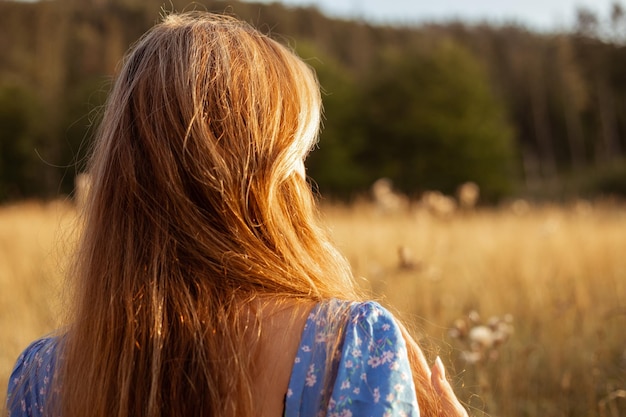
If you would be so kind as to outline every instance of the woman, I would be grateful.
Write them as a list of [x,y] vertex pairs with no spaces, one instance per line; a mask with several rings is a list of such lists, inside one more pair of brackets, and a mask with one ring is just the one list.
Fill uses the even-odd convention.
[[361,302],[346,261],[332,247],[317,220],[312,194],[305,179],[303,161],[317,139],[321,104],[319,87],[311,70],[289,50],[245,24],[229,17],[196,12],[169,15],[134,46],[126,58],[109,98],[90,161],[91,191],[86,203],[82,238],[75,259],[76,295],[69,326],[55,336],[35,341],[19,359],[9,385],[9,415],[14,416],[218,416],[419,415],[458,415],[466,415],[444,377],[440,360],[430,371],[417,346],[390,313],[374,302]]

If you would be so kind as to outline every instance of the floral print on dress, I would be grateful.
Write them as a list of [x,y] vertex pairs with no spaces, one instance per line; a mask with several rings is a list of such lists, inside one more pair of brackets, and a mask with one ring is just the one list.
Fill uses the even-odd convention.
[[[391,313],[375,302],[353,303],[335,300],[318,303],[307,319],[293,367],[288,389],[285,398],[285,417],[419,417],[419,411],[404,339]],[[49,395],[59,394],[53,382],[58,344],[58,338],[43,338],[30,345],[18,359],[8,384],[7,408],[9,417],[41,417]]]
[[44,408],[49,394],[56,392],[51,386],[55,368],[55,361],[56,339],[50,338],[43,338],[32,343],[20,356],[17,361],[8,383],[7,408],[9,417],[38,417],[44,415]]
[[[333,300],[318,304],[309,316],[303,332],[299,350],[294,363],[285,406],[285,417],[381,417],[420,416],[405,342],[391,313],[375,302],[350,303]],[[338,345],[330,367],[326,359],[331,349],[326,344],[338,330],[343,330],[343,338]],[[346,325],[343,329],[336,329],[338,320],[332,320],[334,312],[348,306]],[[330,383],[331,390],[326,399],[321,384]],[[317,382],[312,385],[308,383],[313,379]]]

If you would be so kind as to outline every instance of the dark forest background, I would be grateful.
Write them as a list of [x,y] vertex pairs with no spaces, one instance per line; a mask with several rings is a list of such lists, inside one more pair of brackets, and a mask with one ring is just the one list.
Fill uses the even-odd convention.
[[31,198],[49,198],[72,193],[75,175],[84,168],[84,159],[119,60],[131,44],[156,22],[163,11],[195,9],[233,13],[293,48],[315,68],[324,90],[325,121],[319,147],[307,161],[308,173],[321,193],[331,198],[350,199],[366,191],[376,179],[388,176],[399,190],[414,196],[428,189],[451,193],[464,181],[479,183],[484,201],[493,202],[512,197],[563,199],[583,197],[626,196],[626,13],[617,1],[610,16],[597,16],[591,10],[579,9],[577,22],[568,30],[557,33],[538,33],[516,25],[465,24],[460,22],[397,27],[373,25],[360,21],[330,19],[314,8],[289,8],[279,5],[202,0],[189,7],[189,1],[135,0],[50,0],[31,3],[0,0],[0,202]]

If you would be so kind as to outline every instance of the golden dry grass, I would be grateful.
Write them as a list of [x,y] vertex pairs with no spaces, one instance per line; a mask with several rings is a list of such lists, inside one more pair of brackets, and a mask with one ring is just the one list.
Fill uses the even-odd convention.
[[[580,204],[572,207],[541,207],[519,215],[508,209],[486,210],[441,219],[422,212],[384,217],[372,210],[334,209],[328,215],[336,240],[360,276],[370,277],[363,282],[377,295],[406,315],[444,357],[457,384],[457,390],[478,416],[484,410],[495,416],[559,416],[626,415],[626,399],[609,397],[626,389],[626,229],[626,211],[624,207]],[[473,310],[484,317],[513,315],[515,331],[511,339],[498,348],[498,359],[468,365],[459,359],[461,346],[447,334],[454,321]],[[413,255],[414,269],[400,268],[397,253],[399,246],[405,246]]]
[[19,353],[35,338],[42,336],[56,327],[59,323],[61,304],[62,277],[71,241],[74,218],[74,211],[71,205],[58,202],[45,204],[37,202],[29,202],[10,206],[0,207],[0,385],[2,392],[0,398],[4,404],[6,385],[11,368]]
[[[355,207],[324,207],[324,214],[337,243],[353,265],[362,286],[414,324],[429,352],[442,355],[460,395],[477,416],[485,412],[495,416],[626,416],[626,288],[626,208],[611,205],[534,208],[520,215],[504,208],[455,215],[446,219],[415,212],[383,216],[367,205]],[[70,251],[74,224],[74,212],[70,205],[59,203],[47,204],[27,203],[0,208],[0,387],[5,387],[15,357],[31,340],[53,329],[59,322],[61,285],[66,256]],[[511,338],[496,349],[498,359],[466,363],[459,358],[464,345],[449,337],[448,332],[454,321],[465,316],[473,309],[485,319],[492,315],[513,315],[515,331]],[[403,268],[399,265],[398,250],[402,245],[410,253],[412,266]]]

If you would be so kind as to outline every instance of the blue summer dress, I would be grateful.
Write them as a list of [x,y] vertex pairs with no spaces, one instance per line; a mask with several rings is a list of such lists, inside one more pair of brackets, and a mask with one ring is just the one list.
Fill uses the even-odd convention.
[[[391,313],[375,302],[351,303],[332,300],[317,304],[307,319],[293,367],[285,402],[284,417],[419,417],[419,411],[404,339]],[[51,382],[55,367],[57,338],[44,338],[34,342],[19,357],[9,381],[7,403],[10,417],[39,417],[43,415],[45,401],[53,388]],[[344,320],[335,320],[338,311],[342,312]]]

